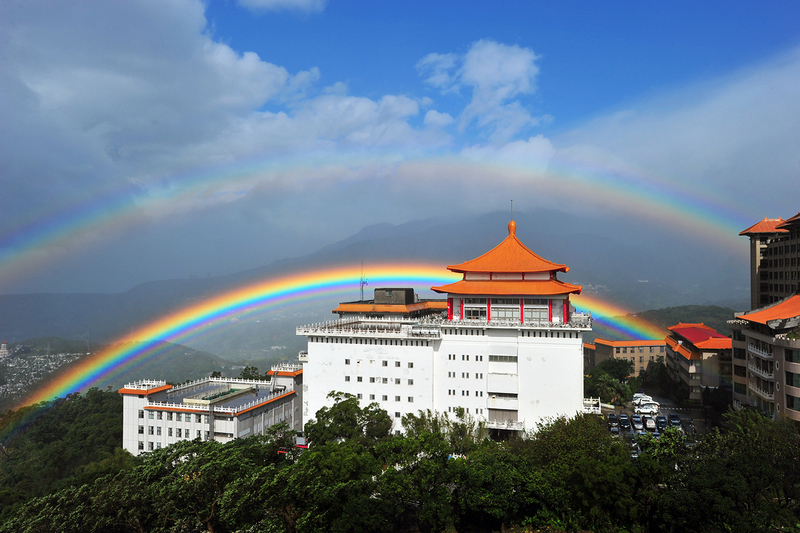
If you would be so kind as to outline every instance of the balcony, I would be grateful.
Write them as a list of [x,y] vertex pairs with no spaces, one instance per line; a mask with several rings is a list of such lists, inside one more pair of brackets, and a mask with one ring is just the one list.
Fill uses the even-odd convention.
[[774,352],[768,352],[759,348],[752,344],[748,344],[747,348],[748,352],[759,357],[763,359],[772,360],[774,357]]
[[524,431],[525,427],[524,422],[516,421],[486,421],[486,427],[490,429],[498,429],[518,431]]
[[748,389],[754,393],[758,396],[765,400],[774,401],[775,397],[774,392],[771,393],[767,391],[760,389],[752,380],[748,385]]
[[754,363],[749,363],[748,368],[750,372],[764,379],[770,380],[774,380],[774,372],[770,372],[759,368]]

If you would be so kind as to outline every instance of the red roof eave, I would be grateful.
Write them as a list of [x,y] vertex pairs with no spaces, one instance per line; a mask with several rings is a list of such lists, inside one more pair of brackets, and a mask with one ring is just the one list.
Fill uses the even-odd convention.
[[437,287],[430,287],[433,291],[441,293],[471,295],[536,296],[552,296],[572,294],[580,294],[582,287],[577,285],[572,285],[556,280],[514,281],[474,281],[461,280],[454,283]]

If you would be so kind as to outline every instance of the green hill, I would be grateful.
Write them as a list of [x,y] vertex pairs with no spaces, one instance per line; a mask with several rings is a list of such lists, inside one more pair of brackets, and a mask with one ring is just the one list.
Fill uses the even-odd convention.
[[[733,318],[735,310],[726,307],[714,306],[687,305],[646,311],[626,316],[636,316],[662,328],[666,331],[668,327],[683,323],[702,323],[714,329],[719,333],[730,337],[731,333],[727,326],[727,321]],[[597,337],[612,340],[628,340],[617,333],[597,325],[593,331],[583,337],[586,342],[593,342]],[[613,317],[617,319],[625,317]]]

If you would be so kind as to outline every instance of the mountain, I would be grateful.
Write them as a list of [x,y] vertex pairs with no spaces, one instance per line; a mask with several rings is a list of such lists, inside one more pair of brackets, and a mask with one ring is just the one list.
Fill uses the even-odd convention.
[[[108,342],[148,322],[229,289],[302,270],[364,264],[366,277],[371,263],[421,261],[446,266],[478,257],[501,242],[507,235],[508,212],[482,214],[453,219],[433,218],[396,225],[376,223],[349,237],[304,257],[280,260],[255,269],[206,279],[177,279],[148,282],[118,294],[24,294],[0,295],[0,337],[10,341],[47,335],[88,339],[94,342]],[[570,216],[556,210],[540,209],[530,213],[515,213],[518,238],[538,255],[571,268],[561,279],[584,286],[584,291],[637,311],[683,305],[720,305],[746,311],[749,297],[747,250],[744,242],[742,256],[730,256],[682,241],[677,249],[674,235],[645,221],[632,227],[628,218]],[[330,312],[338,302],[319,298],[306,303],[251,316],[231,318],[226,326],[189,342],[192,347],[213,352],[230,361],[269,356],[279,360],[293,358],[305,342],[294,335],[295,326],[332,318]],[[358,286],[353,286],[353,300],[358,298]]]

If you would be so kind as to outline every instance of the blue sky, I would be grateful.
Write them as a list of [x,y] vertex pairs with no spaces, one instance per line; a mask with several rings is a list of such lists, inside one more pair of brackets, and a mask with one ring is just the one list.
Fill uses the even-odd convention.
[[800,208],[800,5],[796,2],[622,2],[609,5],[591,2],[418,2],[374,3],[308,0],[153,1],[56,3],[36,0],[0,4],[0,136],[0,198],[0,292],[118,291],[148,280],[228,273],[311,252],[377,222],[402,223],[435,215],[451,217],[506,209],[511,197],[516,209],[556,208],[569,214],[599,217],[628,212],[632,223],[680,229],[701,248],[746,246],[735,233],[763,217],[792,217]]

